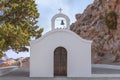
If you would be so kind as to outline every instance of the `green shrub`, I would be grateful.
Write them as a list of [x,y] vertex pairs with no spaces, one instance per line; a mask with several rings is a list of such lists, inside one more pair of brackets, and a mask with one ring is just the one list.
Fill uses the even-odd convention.
[[102,0],[99,0],[100,6],[102,4]]
[[91,10],[94,10],[96,8],[93,6],[91,6]]
[[109,29],[113,29],[113,30],[117,29],[117,16],[115,12],[114,11],[110,11],[112,12],[106,14],[105,17],[105,21],[106,25]]

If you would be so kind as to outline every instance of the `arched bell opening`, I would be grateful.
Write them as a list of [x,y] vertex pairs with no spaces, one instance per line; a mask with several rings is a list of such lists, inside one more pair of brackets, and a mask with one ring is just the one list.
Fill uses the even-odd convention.
[[[70,20],[69,17],[67,15],[60,13],[56,14],[55,16],[52,17],[51,22],[52,22],[51,27],[53,31],[55,29],[56,25],[55,24],[56,23],[56,20],[57,18],[61,18],[64,19],[64,20],[60,20],[60,23],[59,24],[63,25],[66,22],[66,28],[69,29],[69,26],[70,26]],[[65,20],[65,21],[64,21]]]
[[63,28],[67,28],[66,21],[67,20],[61,17],[57,18],[55,20],[55,29],[59,28],[58,29],[60,28],[65,29]]

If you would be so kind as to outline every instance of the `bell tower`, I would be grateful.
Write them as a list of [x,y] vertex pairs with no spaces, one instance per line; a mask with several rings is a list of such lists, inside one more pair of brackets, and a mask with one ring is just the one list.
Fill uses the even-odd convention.
[[[57,10],[59,10],[59,13],[53,16],[51,20],[51,26],[52,30],[56,29],[56,24],[55,26],[56,22],[56,19],[59,18],[64,18],[61,20],[59,21],[61,21],[60,24],[61,25],[63,25],[64,27],[62,28],[65,29],[69,29],[70,25],[70,20],[68,16],[62,13],[63,8],[62,10],[61,8]],[[65,25],[65,23],[63,19],[64,19],[65,19],[66,23],[66,28],[64,25]]]

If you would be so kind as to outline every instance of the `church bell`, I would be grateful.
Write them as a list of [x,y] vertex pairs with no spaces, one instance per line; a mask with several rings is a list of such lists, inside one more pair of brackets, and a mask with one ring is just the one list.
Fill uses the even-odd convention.
[[64,25],[64,21],[62,19],[61,21],[61,25]]

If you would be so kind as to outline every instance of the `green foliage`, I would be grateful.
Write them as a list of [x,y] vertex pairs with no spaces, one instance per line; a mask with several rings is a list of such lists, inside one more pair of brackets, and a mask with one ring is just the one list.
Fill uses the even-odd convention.
[[40,27],[36,25],[38,21],[37,20],[38,16],[39,17],[38,9],[37,11],[36,5],[34,0],[1,0],[0,5],[0,11],[4,12],[3,13],[3,15],[0,15],[0,22],[2,22],[2,24],[0,26],[0,53],[1,53],[10,49],[14,50],[15,52],[28,51],[28,48],[25,46],[29,46],[29,42],[32,36],[32,38],[38,38],[40,37],[42,32],[43,32],[43,29],[39,28]]
[[0,53],[0,58],[2,58],[3,57],[3,53],[1,51]]
[[91,10],[94,10],[96,8],[93,6],[91,6]]
[[103,4],[102,3],[102,0],[99,0],[99,5]]
[[105,15],[105,21],[106,25],[109,29],[116,30],[117,28],[117,14],[113,11],[111,11],[111,12]]

